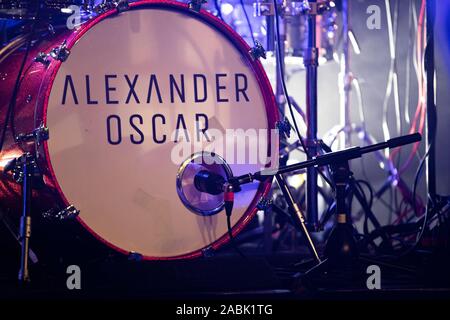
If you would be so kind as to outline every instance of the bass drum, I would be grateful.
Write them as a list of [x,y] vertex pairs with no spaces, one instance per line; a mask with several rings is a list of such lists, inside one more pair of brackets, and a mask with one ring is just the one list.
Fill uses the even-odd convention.
[[[267,159],[277,159],[278,145],[271,143],[278,113],[270,84],[259,61],[251,56],[249,47],[232,29],[206,11],[194,12],[187,5],[170,1],[137,1],[130,4],[126,11],[111,9],[86,22],[77,30],[65,30],[39,39],[31,48],[6,139],[0,159],[2,166],[25,151],[35,153],[46,187],[34,193],[33,207],[40,210],[33,215],[39,215],[45,210],[58,211],[72,204],[80,213],[77,218],[81,225],[103,243],[124,254],[136,253],[144,259],[179,259],[199,257],[208,249],[215,250],[228,241],[226,216],[220,206],[203,214],[190,206],[181,188],[186,187],[188,201],[216,201],[222,195],[193,194],[192,177],[180,180],[180,174],[193,174],[186,171],[186,159],[192,159],[202,151],[212,151],[229,164],[223,167],[237,175],[259,170],[272,164]],[[256,214],[258,201],[268,193],[271,184],[269,180],[246,185],[236,196],[232,219],[233,233],[237,234]],[[25,49],[5,51],[1,59],[1,114],[5,116]],[[2,207],[20,208],[19,187],[9,176],[1,181]],[[12,134],[29,133],[43,125],[49,129],[49,140],[39,143],[15,144]],[[36,62],[30,58],[41,52],[47,53],[54,52],[47,57],[48,63]],[[250,145],[249,133],[257,133],[258,141]],[[266,157],[253,157],[256,152]]]

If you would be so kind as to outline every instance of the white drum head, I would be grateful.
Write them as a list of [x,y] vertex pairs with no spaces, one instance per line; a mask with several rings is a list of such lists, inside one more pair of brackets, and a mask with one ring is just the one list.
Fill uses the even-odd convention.
[[[224,134],[227,129],[268,129],[270,125],[263,96],[256,77],[243,53],[223,34],[202,20],[179,10],[169,10],[165,8],[137,8],[103,20],[93,26],[73,46],[68,60],[62,63],[56,75],[48,101],[46,124],[51,132],[47,143],[49,162],[56,181],[67,202],[80,210],[80,220],[94,234],[120,251],[141,253],[145,258],[166,258],[186,255],[208,246],[227,233],[225,212],[209,216],[201,216],[193,213],[184,206],[177,195],[176,178],[180,165],[190,154],[177,158],[174,154],[174,148],[186,140],[186,130],[192,143],[208,124],[207,134],[213,128]],[[236,196],[232,220],[234,225],[245,216],[256,195],[259,183],[246,186]],[[235,175],[260,170],[262,163],[238,164],[232,155],[221,154],[229,164]],[[178,127],[178,138],[172,133]],[[203,146],[215,144],[203,142]]]

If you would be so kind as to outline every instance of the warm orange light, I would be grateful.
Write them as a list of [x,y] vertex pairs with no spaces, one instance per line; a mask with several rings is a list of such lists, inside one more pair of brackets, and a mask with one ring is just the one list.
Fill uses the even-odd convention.
[[14,151],[9,151],[3,152],[0,156],[0,171],[3,171],[4,167],[12,160],[21,156],[22,154],[22,153],[16,150],[12,150]]

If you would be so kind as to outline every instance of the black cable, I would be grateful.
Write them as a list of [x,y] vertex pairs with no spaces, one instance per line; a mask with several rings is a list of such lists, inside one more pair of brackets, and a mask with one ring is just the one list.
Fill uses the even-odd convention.
[[[413,188],[413,193],[412,195],[414,203],[413,204],[414,213],[416,217],[418,216],[418,212],[416,202],[415,200],[417,195],[417,189],[418,183],[422,175],[423,170],[426,159],[428,157],[429,153],[432,144],[431,142],[426,153],[421,160],[415,176]],[[428,214],[428,204],[425,209],[424,216],[424,221],[419,235],[417,238],[416,242],[413,247],[414,249],[419,244],[422,237],[427,224]]]
[[227,229],[230,240],[230,243],[235,250],[242,258],[246,259],[246,257],[239,249],[237,245],[233,236],[232,231],[231,218],[233,209],[234,201],[234,192],[230,191],[227,189],[224,194],[224,206],[226,215],[227,225]]
[[366,186],[369,191],[369,199],[371,199],[367,202],[369,206],[369,208],[372,208],[374,200],[374,192],[372,187],[368,181],[362,180],[360,179],[355,181],[359,184],[362,184]]
[[227,219],[227,224],[228,234],[230,238],[231,241],[235,240],[234,239],[232,232],[231,219],[231,215],[228,215],[227,213],[226,217],[227,217],[226,221]]
[[[413,205],[414,212],[416,217],[418,216],[417,206],[415,201],[417,194],[417,187],[420,179],[422,175],[425,162],[429,154],[430,146],[435,141],[432,141],[427,151],[421,160],[415,175],[413,187],[413,192],[412,197],[414,202]],[[423,236],[426,227],[428,223],[428,214],[429,208],[427,204],[423,217],[423,221],[422,226],[419,231],[419,233],[414,244],[403,252],[396,256],[398,258],[403,257],[409,254],[417,248]],[[417,230],[415,232],[417,235]]]
[[8,107],[4,122],[0,139],[0,153],[3,149],[8,125],[12,122],[13,111],[16,105],[16,101],[18,93],[20,88],[21,80],[25,65],[27,61],[30,52],[37,22],[37,20],[35,20],[32,25],[32,28],[28,40],[25,53],[18,72],[13,91]]
[[230,242],[235,251],[239,254],[242,258],[247,259],[247,258],[243,253],[238,247],[234,237],[232,233],[231,217],[232,216],[227,214],[226,216],[227,224],[228,234],[230,238]]
[[248,25],[249,30],[251,34],[251,38],[254,45],[256,44],[253,32],[253,29],[249,18],[246,10],[245,7],[243,0],[240,0],[240,4],[244,13],[245,18]]
[[[284,71],[279,62],[277,65],[281,80],[283,92],[290,111],[295,130],[299,139],[304,152],[308,155],[308,150],[301,134],[293,111],[293,107],[290,98],[285,81],[285,76]],[[279,22],[278,7],[277,0],[273,0],[274,6],[275,23],[276,37],[276,52],[278,61],[282,61],[282,57],[280,49],[282,44],[280,42],[281,40]]]
[[219,0],[214,0],[215,9],[216,9],[217,15],[223,22],[224,20],[222,15],[221,6],[219,4]]

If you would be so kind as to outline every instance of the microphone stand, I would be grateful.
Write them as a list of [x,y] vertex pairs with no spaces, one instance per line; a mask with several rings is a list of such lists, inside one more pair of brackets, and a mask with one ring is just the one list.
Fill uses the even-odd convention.
[[[308,6],[312,6],[307,10],[308,32],[308,47],[305,54],[304,64],[306,69],[306,117],[307,131],[306,135],[307,159],[310,160],[318,153],[317,141],[318,121],[317,113],[318,97],[317,93],[318,73],[318,60],[319,50],[316,43],[316,15],[319,13],[317,7],[317,0],[310,0]],[[318,173],[315,167],[308,167],[306,174],[306,203],[309,225],[313,230],[317,230],[318,222]]]
[[434,83],[435,71],[434,48],[434,34],[436,10],[436,0],[426,0],[426,13],[427,20],[426,24],[427,34],[427,42],[425,54],[425,69],[427,81],[427,95],[426,99],[427,103],[426,114],[426,128],[427,132],[426,139],[426,150],[428,150],[428,156],[426,160],[426,170],[427,192],[432,204],[436,203],[437,198],[436,177],[436,145],[435,141],[437,130],[437,114],[435,100],[435,90]]
[[[306,273],[310,274],[327,267],[348,266],[354,258],[358,258],[359,254],[355,239],[353,235],[353,230],[346,201],[347,193],[347,189],[351,183],[352,173],[349,168],[349,161],[361,157],[365,154],[374,152],[388,148],[394,148],[420,141],[422,136],[418,133],[391,139],[387,141],[363,147],[354,147],[347,149],[318,156],[300,163],[284,166],[277,169],[268,169],[254,173],[250,173],[229,179],[227,186],[233,186],[227,190],[234,192],[240,191],[240,186],[255,181],[262,181],[266,180],[268,176],[275,176],[278,183],[289,205],[290,211],[306,237],[308,246],[318,265]],[[309,168],[317,168],[322,166],[331,166],[331,170],[336,190],[335,194],[336,204],[336,219],[337,223],[334,227],[327,241],[324,253],[327,259],[323,262],[319,257],[314,244],[311,238],[302,213],[293,198],[282,175],[287,173]]]

